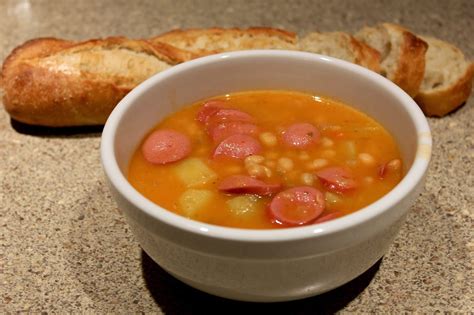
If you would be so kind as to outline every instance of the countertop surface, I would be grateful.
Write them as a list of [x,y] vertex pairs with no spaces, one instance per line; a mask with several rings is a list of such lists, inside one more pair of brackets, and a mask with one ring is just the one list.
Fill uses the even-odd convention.
[[[424,191],[411,209],[406,222],[386,255],[367,272],[344,286],[320,296],[298,301],[275,304],[259,304],[230,301],[202,293],[185,285],[168,275],[141,250],[112,199],[105,183],[99,157],[100,128],[82,128],[60,132],[39,128],[32,128],[13,122],[0,106],[0,313],[32,312],[61,313],[153,313],[182,314],[211,312],[242,313],[252,311],[294,314],[345,312],[367,312],[384,313],[449,311],[474,312],[473,276],[474,152],[474,96],[462,108],[441,119],[429,118],[434,140],[433,154]],[[458,45],[470,59],[474,59],[474,2],[470,0],[460,1],[367,1],[262,1],[182,1],[178,0],[144,1],[2,0],[0,4],[0,60],[4,59],[14,47],[31,38],[48,36],[77,40],[118,35],[136,38],[148,37],[176,28],[269,26],[282,28],[302,34],[312,31],[327,31],[338,30],[353,32],[365,25],[372,25],[385,21],[399,23],[417,33],[435,36]]]

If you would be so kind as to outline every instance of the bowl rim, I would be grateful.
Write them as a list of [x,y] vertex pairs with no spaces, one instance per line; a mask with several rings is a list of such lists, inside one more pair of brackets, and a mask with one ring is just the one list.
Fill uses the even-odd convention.
[[[110,115],[104,127],[101,138],[101,158],[103,169],[110,183],[125,199],[150,217],[176,229],[211,238],[247,242],[276,242],[310,238],[317,236],[324,236],[342,231],[364,223],[373,219],[394,206],[401,201],[422,181],[427,170],[431,156],[432,139],[430,129],[426,118],[414,100],[395,84],[375,72],[343,60],[321,55],[306,52],[279,50],[250,50],[246,51],[229,52],[203,57],[174,66],[151,77],[140,84],[124,97],[114,109]],[[128,181],[120,169],[115,156],[115,139],[117,129],[128,109],[137,97],[150,88],[169,77],[223,60],[250,59],[258,57],[301,59],[318,62],[329,63],[335,66],[356,74],[361,78],[372,80],[396,97],[409,115],[417,132],[417,148],[412,166],[407,171],[403,179],[388,193],[370,205],[337,219],[315,225],[267,230],[257,229],[248,229],[219,226],[196,221],[176,214],[157,205],[139,193]],[[420,144],[424,146],[425,150],[420,150]]]

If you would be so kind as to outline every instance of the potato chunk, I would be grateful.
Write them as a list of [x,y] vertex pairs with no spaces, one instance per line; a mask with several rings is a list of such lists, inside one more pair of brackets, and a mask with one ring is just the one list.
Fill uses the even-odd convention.
[[209,203],[213,196],[213,194],[211,191],[202,189],[187,189],[180,197],[178,203],[179,207],[182,211],[185,216],[189,217],[193,217]]
[[342,198],[336,194],[330,192],[326,192],[325,195],[325,200],[327,204],[334,204],[338,203],[342,201]]
[[260,209],[261,205],[259,202],[259,197],[255,195],[241,195],[231,199],[226,202],[231,212],[235,215],[242,216],[240,215],[254,214]]
[[180,180],[188,187],[195,187],[200,185],[205,184],[217,178],[217,174],[206,165],[203,161],[198,158],[189,158],[184,160],[175,166],[175,171]]

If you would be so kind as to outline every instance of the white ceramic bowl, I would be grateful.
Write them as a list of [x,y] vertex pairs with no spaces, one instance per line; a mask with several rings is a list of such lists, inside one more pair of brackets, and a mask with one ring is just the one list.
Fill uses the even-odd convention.
[[[168,272],[189,285],[209,293],[228,298],[249,301],[285,301],[316,295],[337,287],[360,275],[384,255],[404,220],[406,214],[421,190],[431,154],[431,139],[429,127],[424,116],[412,99],[394,84],[369,70],[340,60],[308,53],[288,51],[243,51],[205,57],[176,66],[152,77],[130,92],[118,105],[110,116],[103,131],[101,150],[102,163],[114,197],[127,219],[132,231],[146,253]],[[389,130],[398,142],[404,162],[406,174],[402,181],[388,194],[369,206],[354,213],[326,223],[295,228],[272,230],[251,230],[221,227],[190,220],[170,212],[151,202],[135,190],[126,179],[130,157],[146,133],[163,118],[183,106],[204,98],[232,92],[258,89],[282,89],[297,90],[334,97],[370,115]]]

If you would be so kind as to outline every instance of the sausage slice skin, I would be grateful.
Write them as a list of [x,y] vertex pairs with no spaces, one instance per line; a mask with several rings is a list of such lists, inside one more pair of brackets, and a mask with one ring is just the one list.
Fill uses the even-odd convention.
[[248,122],[250,123],[254,121],[254,117],[245,112],[235,109],[227,108],[223,108],[216,111],[212,114],[206,119],[205,124],[208,128],[221,123],[233,121]]
[[358,183],[353,176],[349,171],[341,167],[329,167],[319,171],[315,173],[323,185],[329,190],[339,193],[344,193],[353,190],[358,187]]
[[144,157],[148,162],[155,164],[166,164],[180,160],[188,156],[192,150],[191,141],[188,136],[177,131],[163,129],[165,130],[156,130],[149,135],[144,142],[141,149]]
[[223,122],[208,129],[208,133],[213,142],[217,143],[221,141],[230,136],[237,134],[254,135],[258,133],[258,128],[255,124],[251,123],[235,121],[231,121],[227,122]]
[[257,154],[261,152],[262,148],[260,144],[257,140],[252,137],[248,135],[237,134],[228,137],[219,143],[214,151],[213,158],[222,157],[226,157],[238,159],[243,159],[248,156]]
[[308,148],[315,145],[319,141],[320,137],[320,132],[316,127],[309,123],[297,123],[289,126],[283,131],[281,137],[282,141],[285,145],[289,147],[301,149]]
[[221,191],[229,193],[238,194],[253,194],[263,196],[267,196],[273,194],[277,192],[281,189],[281,185],[276,183],[267,183],[249,176],[243,175],[232,175],[221,180],[218,184],[217,188]]
[[196,115],[196,120],[200,122],[201,123],[206,123],[206,122],[210,116],[211,116],[221,109],[225,108],[225,102],[221,100],[210,100],[201,106]]
[[287,189],[278,193],[272,200],[269,205],[269,210],[270,214],[276,223],[293,226],[303,225],[312,222],[321,215],[325,208],[325,201],[323,193],[317,189],[309,186],[300,186]]

